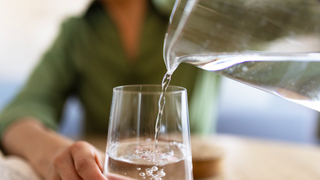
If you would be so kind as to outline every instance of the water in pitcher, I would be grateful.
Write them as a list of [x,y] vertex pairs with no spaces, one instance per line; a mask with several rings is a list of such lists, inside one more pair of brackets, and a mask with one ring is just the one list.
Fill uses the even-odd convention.
[[224,54],[218,55],[208,54],[190,55],[178,58],[176,66],[181,62],[183,62],[191,64],[205,70],[214,72],[221,75],[265,91],[296,103],[300,104],[318,111],[320,111],[320,53],[306,53],[270,54],[259,52],[261,53],[231,54]]

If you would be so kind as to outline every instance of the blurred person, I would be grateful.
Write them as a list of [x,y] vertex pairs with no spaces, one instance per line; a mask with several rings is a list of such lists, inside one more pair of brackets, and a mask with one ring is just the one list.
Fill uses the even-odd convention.
[[[57,131],[60,117],[67,97],[74,94],[80,99],[85,111],[85,135],[102,135],[106,136],[112,96],[113,87],[128,84],[159,84],[166,71],[162,55],[164,36],[166,32],[169,17],[165,14],[163,8],[159,8],[156,3],[146,0],[101,0],[94,1],[83,16],[71,18],[63,23],[60,34],[47,52],[43,55],[42,59],[30,76],[24,87],[0,115],[1,148],[6,154],[17,155],[27,160],[35,171],[41,178],[49,180],[67,179],[100,180],[106,179],[102,173],[104,157],[104,153],[85,141],[74,141],[61,135]],[[174,74],[170,85],[177,85],[187,88],[189,97],[195,96],[196,92],[203,95],[201,90],[195,88],[200,74],[198,69],[192,66],[182,64]],[[200,120],[196,120],[194,125],[202,126]],[[191,99],[201,99],[196,96]]]

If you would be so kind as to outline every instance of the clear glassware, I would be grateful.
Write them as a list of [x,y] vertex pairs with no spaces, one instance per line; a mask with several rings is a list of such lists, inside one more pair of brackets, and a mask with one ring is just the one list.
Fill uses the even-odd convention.
[[164,44],[164,56],[168,74],[172,74],[180,63],[188,63],[208,71],[212,71],[226,77],[257,88],[316,110],[320,112],[320,4],[320,0],[177,0],[171,16],[169,25]]
[[109,180],[118,179],[147,179],[160,180],[164,179],[173,180],[192,180],[192,161],[190,145],[190,137],[188,117],[188,112],[187,93],[185,88],[172,86],[168,87],[164,97],[166,102],[163,111],[162,121],[159,124],[160,129],[157,141],[155,141],[155,130],[159,107],[158,104],[162,89],[160,85],[131,85],[125,86],[115,87],[113,91],[113,98],[109,126],[104,173]]

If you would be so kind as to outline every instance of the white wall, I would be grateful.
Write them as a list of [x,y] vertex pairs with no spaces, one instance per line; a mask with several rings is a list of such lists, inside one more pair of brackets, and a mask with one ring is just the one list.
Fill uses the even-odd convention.
[[71,15],[80,14],[87,6],[90,0],[0,0],[0,81],[21,82],[25,79],[36,63],[43,52],[49,46],[56,34],[59,28],[59,26],[62,20]]

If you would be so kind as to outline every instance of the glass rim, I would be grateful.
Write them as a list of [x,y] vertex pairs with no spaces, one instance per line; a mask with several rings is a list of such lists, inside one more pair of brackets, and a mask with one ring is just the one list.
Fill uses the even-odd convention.
[[[137,93],[152,94],[158,94],[162,92],[162,87],[161,85],[153,84],[138,84],[136,85],[126,85],[118,86],[113,88],[113,92],[133,93]],[[185,92],[187,91],[186,88],[180,86],[170,85],[169,85],[167,89],[166,94],[172,94]]]

